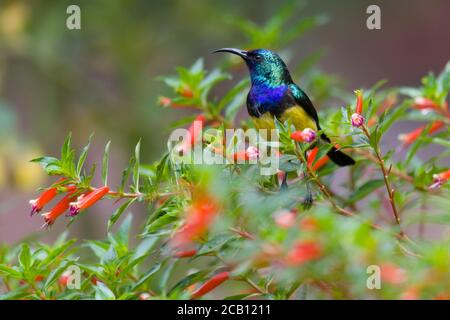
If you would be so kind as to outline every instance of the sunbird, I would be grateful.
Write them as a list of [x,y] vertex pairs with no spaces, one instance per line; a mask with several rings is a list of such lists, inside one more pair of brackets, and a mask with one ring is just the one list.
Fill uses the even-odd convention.
[[[226,52],[240,56],[245,61],[249,71],[251,80],[251,88],[247,97],[247,110],[257,129],[275,129],[274,117],[283,122],[289,120],[296,130],[302,130],[309,128],[315,131],[321,130],[317,112],[311,101],[304,91],[294,83],[287,67],[283,60],[276,53],[266,49],[258,49],[247,51],[234,48],[222,48],[212,52]],[[330,159],[339,166],[346,166],[355,164],[355,160],[333,146],[327,154]],[[323,132],[319,138],[330,144],[330,140]]]

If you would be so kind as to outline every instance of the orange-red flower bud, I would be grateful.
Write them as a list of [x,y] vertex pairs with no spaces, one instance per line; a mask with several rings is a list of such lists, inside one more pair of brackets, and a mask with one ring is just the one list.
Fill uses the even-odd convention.
[[[400,134],[398,138],[406,145],[410,144],[413,142],[420,136],[427,126],[422,126],[409,133],[405,134]],[[444,126],[444,122],[442,121],[434,121],[431,125],[428,132],[430,135],[437,131]]]
[[98,188],[89,193],[85,195],[80,196],[76,202],[71,202],[70,205],[70,211],[68,215],[72,217],[77,215],[81,211],[88,208],[100,200],[109,192],[109,188],[107,186],[103,186],[103,187]]
[[226,271],[217,274],[203,284],[202,286],[192,293],[192,297],[195,298],[199,298],[203,296],[211,291],[230,278],[230,272]]
[[363,102],[363,97],[362,90],[358,90],[354,91],[355,94],[357,99],[356,102],[355,112],[360,115],[362,114]]

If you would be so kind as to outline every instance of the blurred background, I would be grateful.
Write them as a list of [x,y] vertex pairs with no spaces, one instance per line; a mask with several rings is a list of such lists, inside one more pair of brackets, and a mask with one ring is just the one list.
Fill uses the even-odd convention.
[[[43,221],[37,217],[30,218],[28,200],[37,197],[36,188],[52,183],[37,164],[28,163],[30,159],[43,155],[57,155],[66,135],[72,131],[74,147],[80,148],[86,144],[90,133],[96,132],[88,161],[100,163],[105,143],[112,139],[110,173],[113,184],[118,181],[121,170],[125,167],[137,141],[142,137],[142,162],[157,160],[164,150],[171,123],[186,114],[178,110],[164,109],[157,104],[158,96],[170,94],[169,90],[157,77],[174,73],[175,65],[189,66],[199,57],[204,57],[207,68],[217,66],[221,57],[209,55],[212,50],[222,47],[238,47],[248,40],[236,24],[242,18],[262,25],[280,6],[279,1],[261,2],[236,0],[196,1],[97,0],[85,1],[0,0],[0,243],[15,243],[29,236],[50,242],[67,227],[62,218],[48,231],[38,231]],[[296,14],[300,18],[325,14],[328,19],[323,25],[310,31],[289,47],[292,61],[298,62],[318,51],[322,54],[315,67],[344,79],[341,84],[350,92],[356,88],[371,86],[380,79],[387,79],[389,86],[419,86],[421,77],[431,71],[439,73],[450,58],[450,2],[446,0],[424,1],[399,0],[395,1],[308,1]],[[73,237],[94,239],[104,237],[108,218],[114,205],[105,201],[70,227],[69,232]],[[381,30],[371,31],[366,28],[366,9],[371,3],[381,6]],[[78,4],[81,9],[81,30],[67,30],[66,25],[66,9],[69,4]],[[131,209],[136,216],[145,217],[145,208],[137,204]],[[306,74],[295,80],[301,85],[309,80]]]

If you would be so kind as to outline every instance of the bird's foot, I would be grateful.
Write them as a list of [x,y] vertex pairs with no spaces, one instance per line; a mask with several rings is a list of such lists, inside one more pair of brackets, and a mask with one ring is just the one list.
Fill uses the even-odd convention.
[[314,201],[312,193],[308,193],[305,197],[302,203],[303,209],[306,210],[310,209],[312,206]]

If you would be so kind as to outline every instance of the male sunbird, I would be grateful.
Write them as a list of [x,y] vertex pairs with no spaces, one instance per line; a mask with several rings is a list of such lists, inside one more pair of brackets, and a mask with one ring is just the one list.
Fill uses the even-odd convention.
[[[317,113],[312,103],[306,93],[295,84],[292,79],[285,63],[277,54],[267,49],[258,49],[247,51],[234,48],[222,48],[213,52],[227,52],[240,56],[246,62],[251,78],[251,88],[247,97],[247,110],[257,129],[275,129],[274,117],[283,122],[289,120],[297,130],[302,130],[309,127],[315,131],[321,130]],[[355,162],[351,157],[340,151],[333,146],[327,154],[330,159],[339,166],[344,166],[353,165]],[[330,144],[330,140],[323,132],[319,138]]]

